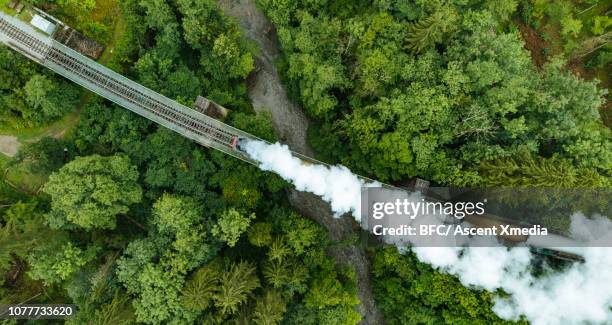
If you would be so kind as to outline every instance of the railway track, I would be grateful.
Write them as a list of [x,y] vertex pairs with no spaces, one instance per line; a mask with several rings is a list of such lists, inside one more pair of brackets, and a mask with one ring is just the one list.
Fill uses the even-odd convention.
[[235,140],[238,136],[201,120],[199,120],[129,86],[109,76],[100,73],[86,64],[74,58],[69,56],[57,49],[51,48],[46,58],[70,71],[84,79],[100,87],[108,90],[127,101],[157,116],[197,134],[207,137],[220,144],[232,148],[235,146]]

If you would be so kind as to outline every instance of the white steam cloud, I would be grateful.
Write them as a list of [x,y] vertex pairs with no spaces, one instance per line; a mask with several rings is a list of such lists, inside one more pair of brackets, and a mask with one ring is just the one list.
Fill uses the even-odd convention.
[[[505,298],[496,296],[493,311],[502,318],[516,320],[523,316],[534,325],[565,324],[612,324],[612,249],[601,247],[587,247],[576,249],[584,258],[585,263],[575,263],[563,272],[548,271],[536,278],[531,274],[531,262],[532,256],[528,248],[522,247],[510,249],[502,247],[418,247],[412,249],[419,259],[443,271],[458,277],[465,286],[494,291],[501,288],[511,296]],[[343,166],[331,167],[320,165],[304,164],[301,160],[293,156],[287,146],[279,144],[270,145],[259,141],[248,141],[243,148],[252,158],[260,162],[260,169],[274,172],[293,184],[298,190],[310,192],[320,196],[329,203],[337,217],[349,212],[360,222],[360,192],[362,186],[375,186],[379,184],[367,184]],[[607,230],[612,230],[612,224],[607,218],[599,218],[591,223],[582,214],[573,217],[572,230],[579,236],[597,231],[603,233]],[[401,251],[404,247],[396,240],[396,244]],[[588,224],[595,225],[595,229]]]
[[367,184],[343,166],[327,166],[315,164],[306,164],[300,159],[293,156],[287,146],[278,143],[270,145],[259,141],[249,141],[245,146],[245,151],[254,159],[260,162],[260,169],[274,172],[293,184],[297,190],[312,193],[321,197],[325,201],[329,203],[337,218],[346,213],[352,213],[359,220],[360,195],[362,186],[376,186],[380,184]]
[[530,272],[531,253],[525,247],[509,249],[498,247],[473,247],[464,249],[437,247],[422,247],[413,249],[420,260],[458,277],[465,286],[472,286],[492,291],[501,288],[510,295],[507,299],[496,297],[493,309],[501,318],[517,320],[522,314],[534,325],[562,324],[612,324],[612,262],[610,258],[611,248],[584,248],[582,252],[585,262],[573,264],[569,269],[561,273],[556,272],[535,278]]

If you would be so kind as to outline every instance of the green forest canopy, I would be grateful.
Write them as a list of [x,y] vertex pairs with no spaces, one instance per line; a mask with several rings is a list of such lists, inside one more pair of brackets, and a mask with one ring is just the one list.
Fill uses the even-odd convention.
[[[21,302],[36,296],[36,302],[70,302],[78,305],[79,315],[68,324],[188,323],[325,324],[355,324],[359,323],[356,271],[337,265],[328,251],[345,243],[332,242],[323,228],[291,210],[284,190],[289,186],[280,178],[201,147],[126,110],[95,97],[84,102],[77,126],[65,140],[48,139],[25,145],[15,160],[51,175],[41,194],[28,196],[0,182],[0,272],[0,303]],[[593,81],[585,81],[567,72],[562,58],[551,59],[541,70],[535,68],[513,23],[518,15],[557,17],[544,0],[529,9],[526,1],[394,1],[258,0],[259,4],[276,26],[284,56],[277,62],[291,93],[313,120],[309,141],[321,157],[388,182],[417,176],[443,184],[482,185],[556,186],[562,178],[568,187],[609,187],[612,162],[611,132],[602,123],[598,112],[606,93]],[[246,39],[235,21],[226,16],[213,0],[127,0],[117,8],[124,27],[108,66],[178,101],[189,104],[201,93],[232,110],[229,123],[273,142],[275,138],[271,122],[265,115],[254,115],[246,94],[246,78],[254,70],[256,47]],[[463,287],[457,280],[389,247],[371,249],[374,294],[388,324],[505,324],[491,311],[492,293]],[[1,129],[20,129],[47,124],[75,109],[82,90],[2,46],[0,50]],[[90,36],[106,40],[114,23],[87,19],[113,1],[38,1],[84,27]],[[578,23],[561,17],[568,40],[579,41]],[[593,36],[601,35],[610,27],[600,18],[598,24]]]
[[542,158],[557,157],[570,160],[576,168],[590,169],[608,177],[612,163],[611,131],[601,121],[599,113],[606,91],[598,88],[596,81],[586,82],[565,71],[561,58],[552,59],[540,72],[534,67],[517,30],[507,24],[518,4],[516,1],[375,1],[376,7],[365,1],[311,1],[303,2],[260,0],[261,5],[277,26],[284,54],[284,73],[296,97],[316,121],[310,140],[322,157],[345,164],[357,171],[384,180],[398,180],[417,176],[443,184],[470,185],[488,184],[487,177],[478,171],[478,165],[526,154]]

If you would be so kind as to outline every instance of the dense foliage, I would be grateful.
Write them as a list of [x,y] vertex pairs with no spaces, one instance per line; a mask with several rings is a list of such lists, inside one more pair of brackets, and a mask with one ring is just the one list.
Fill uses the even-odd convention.
[[[78,87],[43,69],[8,48],[0,47],[0,129],[12,130],[43,126],[79,108],[77,125],[68,133],[28,140],[5,168],[23,164],[27,171],[45,175],[42,191],[26,194],[8,180],[0,179],[0,302],[77,303],[79,313],[69,324],[357,324],[360,320],[356,270],[338,266],[328,252],[347,243],[331,241],[322,227],[290,210],[285,190],[289,185],[276,176],[201,146],[92,94],[83,95]],[[606,93],[593,81],[586,81],[567,71],[564,58],[548,58],[546,66],[535,67],[514,24],[518,20],[534,25],[541,21],[560,26],[567,58],[576,60],[583,39],[595,41],[609,33],[610,22],[600,14],[583,17],[569,1],[420,0],[328,1],[258,0],[259,4],[274,24],[284,53],[277,62],[291,94],[311,116],[310,142],[321,157],[388,182],[418,176],[441,184],[513,186],[610,188],[612,159],[612,135],[598,116]],[[231,109],[227,122],[272,142],[276,139],[269,114],[254,114],[247,96],[246,78],[255,70],[255,46],[247,40],[236,22],[226,16],[214,0],[53,0],[33,1],[102,43],[112,43],[113,52],[104,54],[107,66],[188,106],[201,94]],[[507,324],[491,311],[492,293],[462,286],[456,278],[443,274],[392,247],[369,250],[375,299],[388,324]],[[600,51],[595,66],[606,67],[606,57]]]
[[559,156],[579,167],[595,169],[607,174],[612,163],[611,132],[601,122],[598,109],[602,105],[605,92],[597,88],[596,82],[585,82],[563,70],[561,60],[552,60],[541,73],[535,69],[517,31],[500,31],[516,8],[517,2],[481,1],[424,2],[377,1],[377,6],[369,6],[366,1],[348,2],[315,1],[303,2],[260,0],[261,4],[278,27],[278,34],[285,53],[285,74],[296,95],[310,115],[319,122],[312,131],[312,143],[324,158],[341,162],[360,172],[385,180],[397,180],[416,176],[447,184],[481,184],[486,182],[475,166],[488,161],[512,157],[520,153],[527,153],[537,157]]
[[45,186],[44,191],[51,196],[52,204],[51,211],[48,216],[50,226],[54,228],[71,228],[72,224],[89,231],[94,228],[115,229],[117,215],[127,213],[131,204],[139,203],[142,197],[142,191],[137,182],[138,174],[135,167],[131,165],[128,158],[119,156],[103,157],[96,155],[86,157],[79,157],[64,166],[56,173],[52,174]]
[[[356,324],[361,318],[354,308],[358,303],[355,278],[351,269],[339,268],[325,252],[330,243],[321,227],[289,210],[283,190],[288,186],[281,179],[219,153],[207,150],[172,132],[96,97],[84,99],[79,123],[65,140],[45,138],[24,146],[12,164],[27,163],[29,168],[50,174],[39,197],[27,199],[8,189],[0,226],[0,270],[11,279],[2,286],[2,302],[12,302],[35,298],[39,301],[66,301],[78,304],[79,312],[71,324],[124,324],[137,322],[150,324],[219,323],[252,321],[259,324]],[[276,140],[269,115],[254,115],[245,95],[245,79],[253,68],[252,48],[235,24],[223,14],[213,1],[124,1],[121,6],[127,27],[109,65],[152,88],[188,105],[201,93],[233,109],[228,122],[271,141]],[[41,74],[32,83],[57,85],[65,83]],[[46,106],[53,96],[33,94],[39,106]],[[24,65],[31,66],[8,50],[2,49]],[[30,73],[22,72],[24,78],[39,71],[32,64]],[[25,92],[38,90],[24,84]],[[81,13],[90,10],[84,2]],[[39,298],[42,287],[47,294]]]
[[379,299],[379,304],[386,316],[386,322],[391,325],[396,324],[513,324],[516,322],[504,321],[491,312],[491,293],[484,291],[474,291],[462,286],[456,278],[433,270],[429,265],[419,262],[413,254],[401,254],[393,247],[388,247],[378,251],[374,257],[373,268],[375,283],[375,293]]
[[[521,1],[521,18],[533,27],[542,31],[548,44],[555,47],[550,36],[558,35],[561,49],[573,59],[579,59],[598,52],[587,59],[587,67],[596,67],[603,68],[610,63],[612,47],[603,40],[610,35],[612,27],[612,19],[609,15],[610,3],[595,0],[583,1],[559,1],[537,0],[532,2]],[[545,54],[549,54],[553,49],[548,47]]]
[[[597,81],[585,81],[567,70],[568,63],[574,67],[581,54],[606,55],[601,40],[609,35],[609,25],[604,17],[595,17],[587,23],[594,29],[590,36],[580,31],[577,6],[569,1],[510,1],[318,1],[258,0],[261,6],[276,25],[284,56],[279,65],[294,97],[315,122],[310,131],[310,142],[322,159],[345,164],[353,170],[383,180],[398,181],[417,176],[440,184],[482,186],[524,186],[578,188],[610,188],[612,177],[612,133],[599,116],[605,104],[606,90],[599,87]],[[489,293],[465,289],[453,278],[435,271],[409,255],[401,255],[391,247],[374,252],[374,285],[377,302],[389,324],[479,324],[504,323],[490,311],[491,299]],[[530,22],[548,16],[548,25],[561,21],[565,45],[564,56],[548,56],[543,67],[532,61],[541,54],[528,52],[515,23],[526,16]],[[542,205],[568,208],[563,198],[577,205],[582,201],[600,200],[598,196],[578,191],[571,197],[550,194],[550,202],[530,201],[528,192],[519,202],[540,209]],[[546,211],[543,222],[561,231],[568,229],[567,219]],[[606,5],[590,1],[593,12],[606,12]],[[606,75],[606,62],[598,66]]]
[[76,108],[78,97],[81,91],[77,86],[51,73],[17,52],[2,46],[0,50],[0,128],[17,130],[29,127],[38,126],[55,120]]

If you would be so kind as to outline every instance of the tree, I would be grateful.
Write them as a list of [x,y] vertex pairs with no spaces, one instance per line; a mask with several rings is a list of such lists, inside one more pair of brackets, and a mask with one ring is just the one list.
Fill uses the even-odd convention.
[[38,141],[30,143],[26,143],[20,147],[18,154],[14,157],[14,163],[27,163],[26,165],[30,172],[39,173],[46,173],[54,171],[61,167],[67,157],[64,151],[65,145],[63,141],[48,137],[44,137]]
[[73,87],[63,82],[59,83],[57,80],[53,80],[43,75],[34,75],[24,86],[25,99],[32,110],[31,116],[25,116],[39,123],[48,122],[63,115],[67,112],[75,108],[78,98],[78,91]]
[[570,36],[577,37],[580,32],[582,28],[582,23],[581,21],[570,16],[565,16],[561,21],[562,28],[561,30],[561,34],[565,36],[572,35]]
[[79,11],[80,12],[88,12],[92,10],[95,6],[96,4],[95,0],[87,0],[83,1],[71,0],[57,0],[58,5],[75,10]]
[[[274,173],[264,172],[253,166],[234,159],[227,159],[225,155],[219,152],[211,153],[218,167],[217,172],[209,177],[209,186],[216,188],[220,188],[223,200],[226,204],[235,208],[241,211],[253,211],[258,207],[266,204],[266,201],[283,195],[281,190],[287,187],[288,183]],[[264,196],[267,200],[263,200]]]
[[281,288],[289,283],[290,272],[289,274],[291,265],[285,261],[278,259],[267,261],[267,263],[264,266],[262,272],[267,282],[272,285],[275,289]]
[[259,281],[256,275],[256,270],[255,266],[247,262],[240,262],[236,264],[229,264],[225,270],[225,275],[220,282],[220,284],[214,298],[215,302],[214,305],[219,311],[221,315],[230,315],[236,313],[240,305],[246,302],[249,294],[255,289],[260,286]]
[[591,27],[591,31],[595,36],[603,35],[610,26],[612,26],[612,18],[607,16],[597,16],[593,18],[593,26]]
[[511,16],[516,10],[518,6],[520,1],[516,0],[486,0],[486,6],[489,11],[492,12],[496,19],[500,22],[504,21],[511,17]]
[[182,290],[181,300],[185,307],[193,311],[201,312],[212,306],[216,291],[218,288],[218,280],[221,276],[221,271],[219,267],[219,263],[212,262],[207,265],[196,270],[189,280],[187,282]]
[[[148,131],[153,123],[147,119],[139,117],[134,113],[128,110],[114,106],[109,106],[99,98],[93,97],[83,109],[79,121],[79,127],[75,129],[73,134],[75,147],[81,155],[85,155],[96,153],[103,155],[109,155],[115,152],[120,151],[125,152],[133,156],[142,149],[142,143]],[[135,159],[134,163],[139,163]]]
[[269,248],[268,255],[268,259],[271,261],[277,261],[281,262],[287,258],[291,253],[291,249],[286,243],[282,237],[278,238],[278,236],[271,244]]
[[338,43],[334,41],[340,37],[341,29],[341,21],[324,18],[317,20],[310,13],[302,12],[299,18],[301,26],[300,30],[295,31],[295,35],[286,39],[282,39],[284,48],[297,49],[287,58],[289,64],[287,76],[299,86],[300,98],[308,112],[317,117],[323,117],[332,115],[338,103],[338,99],[332,94],[333,91],[343,89],[349,85],[346,68],[342,64],[342,59],[338,50]]
[[286,26],[290,24],[292,16],[295,12],[298,6],[295,2],[288,0],[261,0],[257,2],[265,9],[267,14],[270,20],[277,26]]
[[262,139],[270,142],[274,142],[277,140],[272,120],[271,112],[266,111],[258,113],[255,115],[238,112],[230,114],[232,125],[240,129],[250,133]]
[[151,227],[147,237],[130,242],[123,255],[117,262],[117,274],[119,282],[123,284],[129,294],[134,296],[133,306],[137,321],[148,323],[166,323],[171,322],[192,323],[201,311],[198,307],[201,301],[194,297],[202,286],[196,283],[203,278],[195,276],[184,289],[186,277],[191,271],[212,259],[217,253],[218,243],[206,230],[209,219],[204,217],[202,204],[192,197],[164,194],[153,205]]
[[143,193],[137,182],[138,172],[127,157],[121,156],[104,157],[97,155],[85,157],[79,157],[67,164],[58,171],[50,176],[43,190],[52,197],[51,210],[48,221],[53,228],[69,227],[73,224],[86,230],[98,229],[114,229],[116,225],[116,217],[121,214],[127,213],[131,204],[140,202]]
[[33,114],[37,113],[30,109],[26,103],[24,98],[23,87],[25,84],[33,75],[38,73],[40,69],[35,63],[29,60],[22,55],[3,45],[0,49],[0,104],[2,108],[0,111],[0,121],[3,127],[14,129],[35,125],[38,122],[28,118]]
[[50,75],[40,67],[20,54],[3,46],[0,50],[0,104],[0,122],[5,128],[14,129],[37,126],[51,121],[63,115],[67,112],[75,108],[78,100],[79,88],[60,78]]
[[[161,247],[157,249],[153,238],[148,238],[146,242],[135,241],[129,244],[124,255],[117,263],[118,267],[117,275],[119,280],[125,287],[128,293],[134,295],[133,305],[136,318],[138,322],[158,324],[172,321],[179,322],[192,322],[196,315],[182,306],[180,291],[184,283],[184,274],[179,270],[172,269],[172,254],[165,254]],[[153,258],[161,256],[162,260],[158,263],[154,262]]]
[[[416,176],[442,183],[460,185],[478,181],[474,167],[482,161],[501,159],[525,150],[543,157],[558,154],[580,167],[594,167],[601,171],[608,162],[609,132],[594,113],[602,104],[603,94],[595,85],[555,71],[561,67],[556,63],[546,67],[543,73],[536,71],[517,31],[504,32],[501,27],[516,8],[518,1],[487,1],[469,4],[424,2],[411,7],[400,1],[376,1],[376,10],[367,10],[357,5],[340,7],[311,2],[289,5],[282,1],[261,1],[269,16],[279,20],[278,35],[285,54],[286,76],[292,92],[299,97],[308,112],[315,120],[309,134],[311,143],[320,156],[381,180],[398,180]],[[558,21],[571,16],[572,6],[566,3],[538,2],[533,9]],[[583,47],[588,52],[602,44],[606,38],[604,33]],[[405,48],[411,49],[413,55],[406,53]],[[317,74],[324,71],[333,72],[329,74]]]
[[278,291],[269,290],[264,293],[263,298],[257,300],[254,312],[253,313],[253,322],[258,325],[272,325],[279,324],[282,319],[284,314],[286,310],[286,305],[281,295]]
[[230,209],[223,212],[220,216],[216,226],[212,230],[212,234],[231,247],[235,246],[240,237],[249,227],[251,220],[255,219],[255,213],[248,216],[243,216],[240,212],[234,209]]
[[281,221],[282,226],[285,230],[285,236],[287,243],[292,249],[294,254],[304,254],[315,244],[324,240],[325,236],[317,226],[310,220],[306,219],[292,211],[287,213],[289,214]]
[[202,216],[202,209],[197,201],[191,198],[165,194],[153,205],[153,217],[152,222],[155,226],[157,232],[162,235],[169,236],[174,236],[188,233],[199,223]]
[[26,260],[31,251],[40,246],[50,246],[49,241],[62,236],[44,226],[42,214],[36,200],[32,200],[26,202],[20,201],[10,204],[12,205],[1,214],[0,223],[0,272],[7,274],[12,267],[13,262]]
[[[606,149],[611,147],[612,132],[601,122],[599,108],[604,102],[604,97],[607,91],[598,88],[596,82],[585,82],[568,72],[562,71],[563,61],[553,61],[544,67],[544,72],[540,81],[538,93],[533,98],[533,102],[528,119],[534,124],[530,128],[532,132],[532,137],[540,138],[541,144],[554,153],[558,153],[565,158],[573,159],[576,166],[606,170],[612,163],[612,153]],[[544,156],[549,152],[543,152]]]
[[346,290],[338,280],[332,277],[325,276],[314,279],[310,286],[309,291],[305,299],[305,306],[313,308],[323,308],[327,306],[335,306],[348,303],[356,304],[360,301],[348,292]]
[[29,274],[33,279],[41,280],[47,285],[49,285],[66,280],[82,267],[95,258],[100,247],[91,246],[84,250],[76,246],[72,242],[69,241],[52,245],[40,246],[28,256],[28,261],[31,267]]
[[421,19],[417,22],[410,25],[410,30],[407,38],[406,39],[407,43],[406,47],[415,53],[420,53],[436,44],[441,42],[444,36],[453,31],[457,28],[456,23],[458,19],[458,15],[452,6],[446,6],[436,10],[434,13],[427,17]]
[[483,162],[479,167],[479,173],[482,178],[482,184],[488,186],[506,187],[523,186],[531,186],[539,188],[606,188],[611,186],[612,178],[600,174],[596,169],[576,167],[570,160],[561,158],[558,155],[551,158],[543,158],[523,155],[521,156],[492,161]]
[[194,315],[188,312],[182,307],[179,295],[180,290],[185,280],[178,274],[171,272],[164,271],[163,266],[159,264],[147,263],[138,275],[139,288],[138,295],[138,299],[134,300],[133,304],[137,321],[142,322],[156,324],[163,323],[169,320],[173,320],[177,322],[186,322],[193,321]]
[[388,246],[376,251],[373,265],[374,291],[377,303],[384,313],[386,322],[392,325],[409,323],[430,324],[454,324],[468,322],[472,324],[525,324],[524,321],[515,322],[502,320],[491,310],[493,304],[491,294],[485,291],[478,291],[464,287],[457,278],[433,270],[430,266],[420,262],[413,254],[401,254],[394,246]]
[[211,195],[206,194],[207,186],[203,181],[216,175],[217,168],[206,152],[187,139],[164,128],[160,128],[154,133],[148,136],[144,145],[139,152],[134,153],[144,164],[144,180],[151,188],[161,192],[168,191],[201,199],[211,200]]
[[246,42],[241,30],[234,21],[226,17],[214,1],[208,0],[203,1],[185,0],[176,1],[179,12],[182,14],[182,24],[185,42],[195,50],[199,52],[199,60],[201,72],[202,83],[209,97],[223,105],[237,106],[244,104],[240,98],[245,95],[243,80],[250,74],[254,67],[253,46]]
[[128,296],[122,295],[118,292],[116,292],[112,300],[108,303],[103,305],[100,309],[96,310],[93,318],[91,321],[92,324],[105,325],[117,325],[115,324],[123,325],[132,324],[134,320],[133,310],[130,305],[130,300]]
[[272,242],[272,225],[268,223],[256,222],[249,228],[248,233],[248,239],[251,244],[257,247],[269,246]]
[[211,245],[216,239],[209,235],[204,226],[207,219],[203,218],[202,204],[193,198],[165,194],[153,205],[153,218],[152,222],[155,227],[153,235],[173,243],[167,247],[163,248],[169,260],[165,261],[174,273],[185,275],[191,270],[211,258],[216,252],[216,245]]
[[230,69],[224,71],[229,74],[230,77],[239,78],[246,78],[254,68],[254,61],[251,53],[241,53],[241,49],[231,35],[221,34],[213,41],[213,55],[218,59],[216,63],[228,68]]

